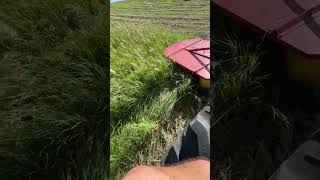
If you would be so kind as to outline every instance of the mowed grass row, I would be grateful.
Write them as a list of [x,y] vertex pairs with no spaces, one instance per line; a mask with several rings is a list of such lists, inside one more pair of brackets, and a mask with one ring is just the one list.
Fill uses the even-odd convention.
[[111,27],[111,117],[112,115],[111,124],[113,130],[111,136],[111,177],[121,176],[130,168],[137,164],[139,160],[137,153],[145,148],[154,137],[160,141],[161,137],[155,136],[152,132],[159,128],[160,124],[166,121],[182,98],[186,96],[188,92],[191,92],[191,82],[190,77],[180,70],[175,70],[173,64],[163,56],[163,52],[166,47],[176,42],[189,37],[188,35],[182,35],[170,32],[165,28],[151,24],[137,25],[129,23],[124,24],[122,23],[112,22]]
[[109,38],[107,22],[109,7],[105,4],[101,4],[94,1],[64,0],[32,0],[28,1],[19,0],[15,1],[0,1],[0,8],[0,94],[0,179],[107,179],[107,161],[105,140],[107,125],[105,119],[108,99],[107,90],[107,57]]
[[174,1],[130,1],[118,3],[113,3],[111,6],[111,21],[133,21],[137,23],[142,23],[138,20],[141,20],[164,25],[170,27],[172,31],[178,32],[191,33],[204,38],[209,38],[210,26],[210,1],[205,0],[187,1],[179,0]]

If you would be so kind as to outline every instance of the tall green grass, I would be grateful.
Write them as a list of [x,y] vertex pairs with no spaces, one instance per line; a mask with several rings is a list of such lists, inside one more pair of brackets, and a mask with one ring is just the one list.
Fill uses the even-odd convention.
[[217,179],[252,179],[267,180],[277,169],[296,149],[300,145],[308,140],[319,140],[319,127],[316,122],[319,114],[318,108],[319,100],[315,94],[320,92],[316,87],[309,86],[305,83],[293,80],[286,73],[286,67],[276,45],[270,41],[258,42],[244,38],[239,39],[240,34],[236,35],[230,35],[230,33],[216,41],[215,48],[217,67],[220,71],[219,77],[215,79],[216,83],[215,96],[213,100],[214,106],[214,111],[212,132],[214,133],[215,140],[213,146],[212,152],[215,162],[220,165],[215,172]]
[[47,0],[43,1],[37,0],[25,1],[20,0],[16,1],[0,1],[0,59],[1,63],[0,80],[1,87],[0,92],[0,175],[1,179],[107,179],[107,163],[105,139],[107,135],[106,111],[108,98],[107,91],[107,78],[108,48],[109,38],[107,20],[109,11],[106,4],[94,1],[58,0],[53,1]]
[[161,122],[168,118],[179,100],[191,90],[191,80],[186,74],[176,69],[170,61],[164,58],[163,53],[166,47],[183,39],[189,38],[189,36],[169,32],[166,28],[151,24],[137,25],[129,23],[121,24],[123,23],[112,22],[111,27],[111,97],[111,126],[112,124],[110,163],[111,177],[118,177],[124,174],[130,168],[137,164],[138,160],[137,152],[145,147],[153,135],[152,132],[160,126]]
[[263,66],[263,61],[267,54],[255,48],[250,47],[246,42],[241,41],[235,36],[229,36],[223,41],[219,41],[216,47],[223,50],[224,56],[216,56],[222,58],[217,60],[218,64],[217,66],[220,70],[219,78],[216,78],[216,82],[215,95],[213,101],[214,106],[212,128],[215,139],[214,149],[211,150],[214,157],[215,161],[221,165],[216,173],[217,179],[237,179],[241,178],[258,179],[267,179],[279,164],[288,154],[288,150],[291,144],[292,132],[292,123],[289,119],[272,100],[274,95],[270,88],[270,83],[273,76],[273,71]]
[[186,80],[176,88],[172,90],[166,90],[160,93],[158,97],[152,100],[149,104],[145,104],[139,111],[136,115],[130,118],[130,122],[122,126],[118,129],[112,133],[111,137],[111,157],[110,155],[111,175],[124,174],[128,169],[133,167],[137,163],[138,157],[136,153],[138,151],[145,146],[146,146],[152,136],[152,133],[155,128],[159,128],[160,123],[170,117],[170,115],[173,110],[175,105],[179,100],[190,88],[190,80]]
[[133,114],[138,106],[145,103],[148,99],[148,97],[153,96],[158,93],[164,87],[172,86],[172,81],[175,75],[172,69],[172,65],[168,60],[164,58],[163,53],[164,49],[169,45],[188,37],[186,36],[168,32],[168,30],[152,25],[136,25],[128,23],[124,24],[120,23],[111,23],[111,48],[110,52],[111,56],[110,70],[111,76],[111,126],[115,127]]

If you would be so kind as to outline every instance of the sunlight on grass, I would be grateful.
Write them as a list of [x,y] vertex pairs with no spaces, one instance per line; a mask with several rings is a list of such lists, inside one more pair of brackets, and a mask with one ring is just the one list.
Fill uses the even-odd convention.
[[123,175],[127,170],[135,165],[139,161],[139,157],[136,153],[144,148],[147,142],[151,141],[153,135],[152,132],[160,126],[170,115],[178,101],[191,89],[191,81],[188,75],[180,71],[173,71],[174,67],[170,61],[164,58],[163,53],[164,49],[168,46],[183,39],[189,38],[189,36],[169,32],[166,28],[150,24],[138,25],[127,23],[125,24],[113,22],[111,26],[111,114],[112,118],[111,123],[112,127],[111,144],[111,176],[115,177]]
[[132,114],[138,106],[145,103],[149,97],[160,91],[163,85],[172,83],[173,74],[170,61],[163,57],[163,51],[169,45],[188,37],[177,34],[170,33],[166,30],[162,28],[158,28],[151,25],[146,24],[142,26],[127,24],[126,25],[114,23],[111,26],[111,63],[110,67],[111,75],[111,126],[114,127]]

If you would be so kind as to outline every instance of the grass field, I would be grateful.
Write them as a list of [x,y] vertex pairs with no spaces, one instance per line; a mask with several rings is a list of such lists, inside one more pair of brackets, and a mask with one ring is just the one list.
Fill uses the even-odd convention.
[[[111,84],[111,125],[112,129],[111,140],[111,177],[119,177],[137,164],[158,165],[166,150],[186,124],[188,119],[196,114],[205,102],[204,95],[200,93],[196,83],[193,78],[163,57],[163,52],[166,47],[180,40],[197,36],[209,36],[209,23],[209,2],[203,1],[196,1],[192,2],[186,1],[129,1],[117,3],[111,5]],[[195,7],[202,10],[192,17],[189,10]],[[193,23],[199,22],[204,24],[207,20],[205,27],[197,28]]]
[[0,87],[0,179],[107,179],[107,157],[105,152],[106,122],[108,97],[107,92],[107,79],[108,47],[109,39],[107,18],[109,13],[108,3],[100,3],[96,1],[82,0],[54,0],[6,1],[0,1]]
[[161,24],[169,27],[171,31],[182,33],[190,33],[200,37],[209,38],[210,30],[210,1],[202,0],[194,0],[190,1],[178,0],[162,0],[158,1],[146,0],[130,0],[127,2],[113,3],[111,6],[111,21],[122,22],[130,22],[138,24],[142,24],[147,22],[157,24]]

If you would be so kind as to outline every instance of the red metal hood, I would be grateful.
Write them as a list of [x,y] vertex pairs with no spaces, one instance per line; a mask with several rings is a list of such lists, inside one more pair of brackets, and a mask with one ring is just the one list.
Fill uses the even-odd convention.
[[256,29],[267,34],[272,39],[292,48],[306,56],[315,56],[320,57],[320,0],[215,0],[211,3],[224,12],[233,16],[239,20],[244,22],[250,25]]
[[177,43],[170,46],[166,49],[164,53],[165,57],[171,60],[184,68],[190,72],[204,79],[209,80],[210,78],[210,41],[197,38],[195,39],[184,40],[182,41]]

